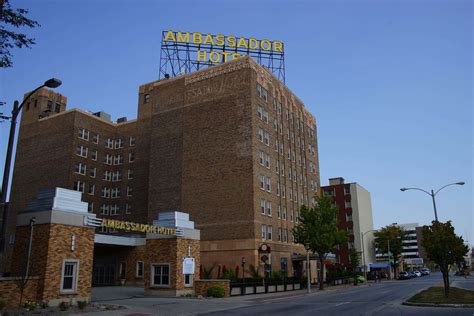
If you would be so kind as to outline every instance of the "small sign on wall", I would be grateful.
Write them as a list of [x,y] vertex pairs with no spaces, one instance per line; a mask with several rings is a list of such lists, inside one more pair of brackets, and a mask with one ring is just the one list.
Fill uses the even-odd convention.
[[183,274],[194,274],[195,272],[195,259],[193,258],[184,258],[183,261]]

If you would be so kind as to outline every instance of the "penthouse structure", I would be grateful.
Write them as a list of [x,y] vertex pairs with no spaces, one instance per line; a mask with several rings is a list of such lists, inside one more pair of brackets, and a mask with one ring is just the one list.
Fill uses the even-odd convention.
[[[290,275],[302,267],[295,254],[305,253],[304,247],[294,243],[292,228],[298,223],[300,206],[310,205],[320,186],[316,123],[315,118],[306,109],[301,100],[267,70],[247,56],[226,63],[182,76],[143,84],[139,89],[137,118],[129,121],[123,118],[114,122],[103,112],[91,113],[78,109],[66,110],[67,97],[46,89],[39,90],[23,108],[13,176],[7,234],[11,248],[14,243],[16,215],[23,212],[41,189],[59,187],[80,191],[89,211],[100,217],[143,223],[152,223],[162,211],[178,210],[188,213],[201,233],[201,262],[204,267],[219,265],[235,268],[245,256],[248,263],[261,268],[259,248],[264,243],[270,246],[268,268],[276,270],[286,269]],[[117,230],[101,228],[101,234],[120,234]]]

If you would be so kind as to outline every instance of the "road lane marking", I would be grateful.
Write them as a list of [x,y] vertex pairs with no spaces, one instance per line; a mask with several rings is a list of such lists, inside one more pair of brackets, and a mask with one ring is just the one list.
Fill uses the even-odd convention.
[[343,302],[341,303],[337,304],[333,307],[339,306],[350,303],[351,302]]

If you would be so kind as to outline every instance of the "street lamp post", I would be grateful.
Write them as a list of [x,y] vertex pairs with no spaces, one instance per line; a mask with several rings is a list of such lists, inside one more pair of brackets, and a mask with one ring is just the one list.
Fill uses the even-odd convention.
[[309,253],[310,247],[309,243],[306,243],[305,246],[307,258],[306,263],[307,261],[307,267],[306,271],[307,279],[307,292],[308,294],[311,293],[310,275],[310,270]]
[[454,183],[448,184],[442,187],[435,192],[433,191],[435,190],[431,190],[431,192],[418,188],[401,188],[400,190],[403,192],[409,190],[418,190],[423,192],[431,196],[432,198],[433,207],[434,211],[435,219],[436,223],[438,221],[438,217],[437,212],[435,197],[441,190],[449,186],[454,185],[463,185],[466,183],[462,182],[458,182]]
[[244,257],[241,258],[242,272],[242,287],[241,294],[244,295],[245,295],[246,290],[245,285],[245,270],[246,258]]
[[15,137],[17,119],[24,105],[35,92],[44,87],[53,88],[59,87],[62,83],[59,79],[51,78],[42,85],[38,87],[26,96],[20,105],[18,101],[14,101],[14,104],[11,117],[9,117],[10,121],[10,128],[7,151],[5,161],[5,165],[2,184],[2,192],[1,197],[0,206],[2,213],[2,222],[0,234],[0,252],[5,251],[6,247],[6,240],[7,210],[6,203],[8,187],[10,172],[13,148],[13,145]]
[[367,283],[367,270],[365,256],[365,252],[364,237],[366,234],[371,232],[378,231],[376,230],[368,230],[370,231],[362,232],[361,233],[361,244],[363,261],[364,275],[366,281]]

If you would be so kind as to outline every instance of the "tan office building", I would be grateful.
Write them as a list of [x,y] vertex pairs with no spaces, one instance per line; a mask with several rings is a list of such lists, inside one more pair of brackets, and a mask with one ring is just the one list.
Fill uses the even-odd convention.
[[[320,185],[316,124],[315,119],[293,93],[264,68],[247,56],[239,59],[179,77],[152,82],[141,86],[139,90],[137,119],[127,121],[123,118],[113,123],[105,113],[92,114],[78,109],[66,110],[66,97],[45,89],[38,91],[23,109],[13,176],[8,234],[12,246],[17,213],[28,208],[28,201],[33,201],[40,189],[58,187],[83,191],[83,200],[89,203],[89,210],[100,217],[152,223],[161,211],[180,210],[190,214],[190,218],[201,231],[201,260],[203,267],[218,265],[234,268],[240,265],[243,256],[248,264],[261,266],[259,248],[264,242],[270,246],[269,262],[274,270],[281,270],[285,264],[291,276],[293,269],[301,269],[291,260],[306,252],[302,246],[295,244],[291,231],[298,221],[300,205],[310,204]],[[101,233],[118,233],[112,230]]]

